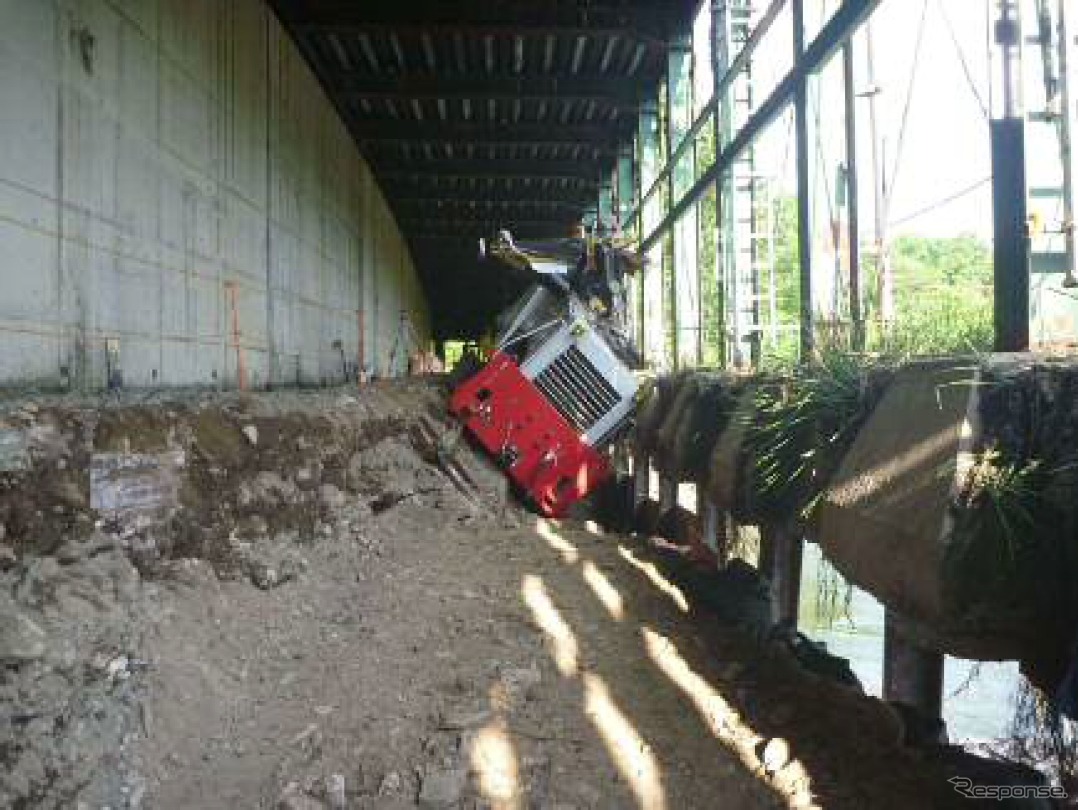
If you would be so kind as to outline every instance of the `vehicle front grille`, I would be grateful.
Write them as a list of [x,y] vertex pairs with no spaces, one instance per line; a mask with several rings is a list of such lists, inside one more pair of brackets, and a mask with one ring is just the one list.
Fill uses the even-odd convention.
[[620,400],[617,392],[588,359],[577,347],[572,346],[535,378],[535,384],[547,399],[563,417],[581,433],[585,433],[618,405]]

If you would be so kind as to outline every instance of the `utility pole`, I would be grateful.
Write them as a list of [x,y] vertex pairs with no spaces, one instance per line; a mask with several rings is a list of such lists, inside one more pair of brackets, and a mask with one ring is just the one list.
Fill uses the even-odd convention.
[[1000,80],[1002,87],[1002,111],[990,122],[993,178],[994,263],[994,306],[995,350],[1002,352],[1027,351],[1030,343],[1030,241],[1027,220],[1027,195],[1025,129],[1021,87],[1021,14],[1018,0],[999,0],[999,17],[995,27],[995,39],[1000,55]]
[[853,38],[843,45],[844,110],[846,121],[846,159],[845,184],[848,219],[847,225],[849,260],[849,302],[851,322],[851,346],[856,352],[864,351],[866,341],[863,308],[861,269],[858,182],[857,137],[857,118]]
[[995,36],[1001,59],[1001,79],[1003,103],[1002,118],[1019,118],[1022,114],[1021,69],[1021,19],[1019,0],[999,0],[999,17],[996,24]]
[[890,250],[887,240],[887,217],[888,199],[886,171],[878,127],[878,97],[881,92],[876,80],[873,25],[870,19],[865,28],[868,90],[866,94],[869,106],[869,126],[871,138],[874,185],[874,235],[877,269],[877,295],[881,325],[886,330],[894,323],[895,317],[893,266],[891,262]]

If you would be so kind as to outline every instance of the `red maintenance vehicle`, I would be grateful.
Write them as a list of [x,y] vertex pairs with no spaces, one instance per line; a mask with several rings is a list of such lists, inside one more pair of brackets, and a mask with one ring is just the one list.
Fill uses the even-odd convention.
[[450,411],[462,421],[465,429],[498,463],[527,502],[546,517],[563,517],[576,504],[612,477],[613,471],[608,450],[629,424],[635,411],[640,385],[636,373],[640,360],[626,333],[625,277],[641,266],[635,254],[594,238],[515,243],[506,231],[483,250],[487,258],[533,272],[537,282],[499,318],[496,346],[488,363],[458,385],[451,396]]

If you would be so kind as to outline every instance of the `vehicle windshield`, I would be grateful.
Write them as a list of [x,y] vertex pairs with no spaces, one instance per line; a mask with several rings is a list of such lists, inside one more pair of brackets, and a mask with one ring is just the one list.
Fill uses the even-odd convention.
[[541,284],[534,284],[511,306],[500,315],[497,321],[499,350],[511,354],[522,362],[530,355],[530,351],[540,345],[545,335],[565,321],[567,305],[564,295],[559,295]]

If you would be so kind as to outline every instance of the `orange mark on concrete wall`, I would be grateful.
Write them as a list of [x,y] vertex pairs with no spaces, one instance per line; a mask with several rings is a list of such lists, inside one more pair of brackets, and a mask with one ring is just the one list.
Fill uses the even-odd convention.
[[237,386],[239,390],[243,391],[247,390],[248,384],[247,373],[244,353],[241,340],[242,336],[238,303],[238,284],[234,281],[226,281],[225,286],[229,299],[231,314],[231,330],[232,344],[236,356]]

